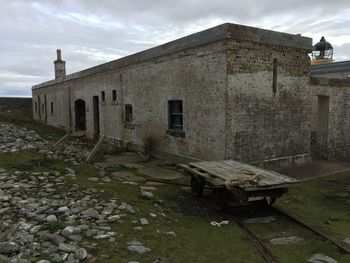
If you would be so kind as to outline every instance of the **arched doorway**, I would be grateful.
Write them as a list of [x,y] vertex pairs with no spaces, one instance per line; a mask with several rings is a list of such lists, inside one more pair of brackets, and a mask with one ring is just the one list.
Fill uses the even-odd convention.
[[83,100],[79,99],[75,101],[75,130],[78,131],[85,131],[86,129],[86,118],[85,101]]

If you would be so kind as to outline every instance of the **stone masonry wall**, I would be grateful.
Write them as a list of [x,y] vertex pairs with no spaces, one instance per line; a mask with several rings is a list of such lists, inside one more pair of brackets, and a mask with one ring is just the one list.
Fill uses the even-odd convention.
[[[310,93],[308,88],[309,70],[310,61],[306,50],[294,48],[248,42],[239,42],[232,40],[229,46],[228,54],[227,121],[226,127],[227,135],[227,143],[226,158],[261,164],[260,161],[272,159],[278,162],[275,166],[286,166],[296,164],[300,161],[302,162],[309,157],[309,149],[311,118]],[[277,91],[273,91],[273,60],[277,58]]]
[[29,110],[32,106],[32,98],[28,98],[10,97],[0,97],[0,110],[6,110],[22,108],[29,108]]
[[[350,158],[350,80],[325,79],[311,78],[311,84],[310,86],[312,94],[312,105],[313,111],[312,131],[314,135],[314,140],[316,155],[325,159]],[[326,147],[318,147],[320,146],[317,140],[319,134],[318,111],[318,100],[319,96],[323,96],[328,97],[329,103],[328,130],[328,137],[326,141]],[[325,115],[320,117],[325,118]]]

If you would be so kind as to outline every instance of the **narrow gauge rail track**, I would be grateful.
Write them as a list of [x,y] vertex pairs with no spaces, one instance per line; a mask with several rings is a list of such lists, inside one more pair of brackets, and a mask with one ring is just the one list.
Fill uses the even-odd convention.
[[312,232],[318,236],[323,238],[325,239],[337,247],[343,252],[349,255],[350,255],[350,250],[345,247],[339,242],[332,238],[326,235],[326,234],[319,230],[307,224],[294,216],[291,215],[282,210],[272,206],[270,207],[279,214],[280,214],[286,217],[307,229]]
[[[264,243],[260,238],[256,235],[238,218],[234,215],[226,212],[220,211],[220,213],[225,219],[234,221],[239,228],[245,233],[247,237],[256,248],[263,258],[265,262],[271,263],[280,263],[281,261],[278,256],[273,253]],[[305,228],[314,234],[328,241],[338,248],[342,252],[350,255],[350,250],[342,245],[341,243],[334,239],[328,236],[321,231],[307,224],[299,219],[276,207],[270,206],[269,208],[276,213],[288,218],[288,219]],[[204,204],[214,210],[218,211],[211,202],[203,197],[202,197],[198,199]],[[178,186],[191,186],[185,184],[162,181],[162,183]]]
[[[230,221],[234,221],[238,227],[242,230],[246,236],[255,247],[261,255],[265,262],[270,263],[279,263],[281,262],[279,258],[268,248],[260,238],[251,231],[250,231],[248,227],[243,223],[235,216],[231,214],[221,211],[220,212],[220,213],[225,219]],[[199,200],[204,204],[212,209],[217,211],[217,209],[213,206],[211,202],[202,197],[202,198],[197,199]]]
[[[271,263],[279,263],[281,262],[280,258],[276,255],[274,253],[261,239],[248,228],[246,224],[241,221],[238,217],[228,212],[220,211],[220,215],[222,215],[226,220],[230,220],[236,223],[236,224],[242,231],[250,241],[255,247],[261,255],[265,262]],[[311,232],[315,235],[323,239],[328,241],[335,246],[342,252],[350,255],[350,250],[343,246],[341,243],[330,237],[321,231],[309,225],[297,218],[289,214],[282,210],[272,206],[268,208],[276,213],[287,218],[296,224],[306,229]],[[210,201],[203,198],[198,199],[206,205],[217,211]]]

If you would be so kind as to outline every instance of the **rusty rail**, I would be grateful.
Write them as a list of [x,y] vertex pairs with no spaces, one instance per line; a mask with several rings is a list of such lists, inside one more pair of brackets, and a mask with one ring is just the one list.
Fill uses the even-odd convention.
[[342,251],[350,255],[350,250],[345,247],[340,243],[332,238],[328,236],[319,230],[303,222],[299,219],[294,216],[289,214],[282,210],[271,206],[271,208],[281,214],[295,222],[311,231],[312,232],[322,237],[330,242],[336,246]]
[[[280,259],[264,244],[262,240],[258,237],[243,224],[239,219],[232,215],[221,211],[220,214],[224,216],[227,220],[231,220],[235,222],[238,227],[244,232],[246,236],[255,247],[261,255],[265,262],[270,263],[281,263]],[[213,207],[213,206],[210,201],[203,199],[205,198],[199,198],[200,201],[209,207],[211,207],[213,210],[217,211],[217,209]]]

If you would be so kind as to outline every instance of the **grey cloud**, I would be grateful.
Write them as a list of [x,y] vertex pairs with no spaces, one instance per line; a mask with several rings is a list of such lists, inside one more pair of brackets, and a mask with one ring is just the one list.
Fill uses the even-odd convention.
[[182,0],[173,1],[153,0],[114,1],[110,0],[66,0],[56,1],[38,0],[34,1],[26,0],[0,0],[0,55],[2,59],[0,66],[0,72],[10,72],[11,79],[0,74],[0,95],[30,94],[30,86],[39,82],[53,78],[53,61],[55,57],[55,49],[59,48],[63,49],[63,57],[67,62],[67,71],[70,73],[124,56],[224,22],[232,22],[239,23],[292,33],[301,33],[305,36],[312,36],[316,43],[322,34],[336,42],[332,43],[336,48],[336,59],[350,59],[349,43],[337,43],[338,39],[343,36],[350,35],[349,28],[350,20],[349,15],[350,9],[347,0],[338,0],[336,4],[330,5],[329,1],[315,0],[306,1],[302,0],[273,1],[249,0],[243,1],[221,0],[216,1]]

